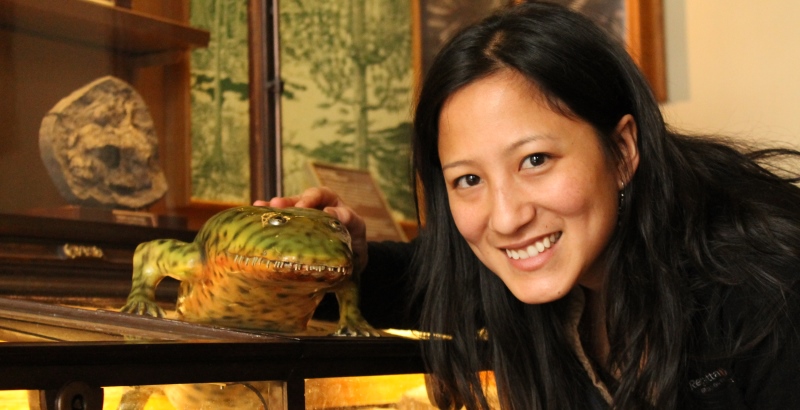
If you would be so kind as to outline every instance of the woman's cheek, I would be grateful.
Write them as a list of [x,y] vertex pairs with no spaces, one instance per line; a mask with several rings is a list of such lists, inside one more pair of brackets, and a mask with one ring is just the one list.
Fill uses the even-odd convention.
[[592,200],[589,195],[585,195],[585,191],[582,187],[584,186],[583,181],[573,178],[565,178],[556,180],[540,191],[542,192],[540,206],[548,208],[559,214],[563,214],[567,215],[581,212],[591,205]]
[[450,204],[451,211],[454,221],[459,232],[468,242],[474,241],[476,237],[480,235],[480,230],[479,226],[481,219],[476,210],[475,207],[461,201],[451,199]]

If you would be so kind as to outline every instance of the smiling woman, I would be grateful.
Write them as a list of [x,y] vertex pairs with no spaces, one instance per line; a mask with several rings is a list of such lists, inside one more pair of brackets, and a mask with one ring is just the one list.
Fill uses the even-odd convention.
[[[273,199],[272,204],[326,208],[354,232],[353,251],[367,265],[361,276],[362,312],[374,326],[398,326],[397,306],[408,303],[420,329],[433,336],[424,343],[435,398],[441,408],[490,409],[479,373],[489,367],[495,375],[498,401],[503,409],[784,409],[800,401],[800,238],[800,172],[785,167],[798,164],[800,152],[787,149],[754,149],[721,139],[678,134],[667,127],[648,83],[622,45],[584,16],[559,6],[531,1],[499,12],[461,32],[441,50],[429,69],[415,106],[413,160],[419,186],[418,205],[425,218],[418,238],[412,245],[364,242],[363,221],[328,188],[315,188],[295,197]],[[402,292],[413,282],[413,293]]]
[[[588,285],[598,292],[602,274],[598,261],[615,228],[619,191],[628,181],[596,141],[593,126],[584,121],[567,117],[551,108],[540,90],[515,71],[502,70],[457,90],[443,106],[440,117],[438,150],[454,222],[471,249],[485,265],[502,279],[514,296],[526,303],[544,303],[562,298],[577,284]],[[635,126],[629,114],[620,120],[617,142],[627,147],[629,167],[635,170],[636,156]]]

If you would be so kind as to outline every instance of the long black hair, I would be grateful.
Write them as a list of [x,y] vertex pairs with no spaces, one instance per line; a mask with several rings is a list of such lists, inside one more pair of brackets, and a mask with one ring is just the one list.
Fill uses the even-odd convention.
[[[438,54],[427,73],[419,95],[414,120],[413,160],[421,188],[416,201],[423,217],[416,268],[420,273],[416,291],[423,300],[421,327],[435,335],[426,343],[425,354],[444,403],[466,404],[469,409],[489,407],[477,371],[488,366],[496,377],[500,404],[509,409],[573,409],[589,407],[586,397],[573,392],[593,391],[590,380],[568,342],[562,321],[567,301],[528,306],[515,298],[499,279],[480,262],[456,229],[448,204],[446,188],[438,156],[438,123],[442,107],[453,93],[473,82],[503,70],[516,71],[538,87],[554,110],[591,123],[611,163],[621,166],[623,156],[614,140],[614,128],[625,114],[633,115],[638,128],[639,167],[624,189],[619,224],[605,251],[606,320],[611,352],[605,368],[619,380],[612,393],[615,408],[675,408],[688,400],[687,374],[689,363],[711,350],[733,357],[768,338],[783,314],[783,297],[795,279],[800,260],[800,191],[790,180],[767,170],[759,161],[774,155],[800,156],[793,150],[751,151],[716,139],[682,135],[667,128],[647,81],[621,45],[586,18],[563,7],[541,3],[527,3],[507,8],[460,32]],[[746,313],[762,315],[759,323],[737,323],[722,340],[706,341],[701,330],[717,313],[736,286],[755,296]],[[488,336],[486,343],[476,336],[484,329]]]

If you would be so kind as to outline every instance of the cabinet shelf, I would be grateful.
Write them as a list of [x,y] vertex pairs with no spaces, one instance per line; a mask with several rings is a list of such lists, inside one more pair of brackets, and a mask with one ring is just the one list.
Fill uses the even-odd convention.
[[207,46],[210,36],[208,31],[197,29],[181,22],[151,15],[124,8],[81,0],[0,0],[0,27],[43,37],[69,41],[138,56]]

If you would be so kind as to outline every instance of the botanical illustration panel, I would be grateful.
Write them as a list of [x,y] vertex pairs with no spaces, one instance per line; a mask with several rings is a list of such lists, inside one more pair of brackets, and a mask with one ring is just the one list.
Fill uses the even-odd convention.
[[282,155],[283,193],[291,196],[314,184],[308,165],[310,161],[333,164],[371,172],[397,218],[411,220],[415,218],[410,170],[410,116],[413,78],[411,40],[412,35],[411,4],[408,0],[282,0],[280,4],[280,49],[281,75],[284,85],[281,102],[282,118]]
[[191,0],[191,10],[190,25],[211,31],[210,42],[207,48],[193,50],[191,56],[191,180],[193,200],[241,203],[250,203],[249,124],[248,49],[248,0]]

